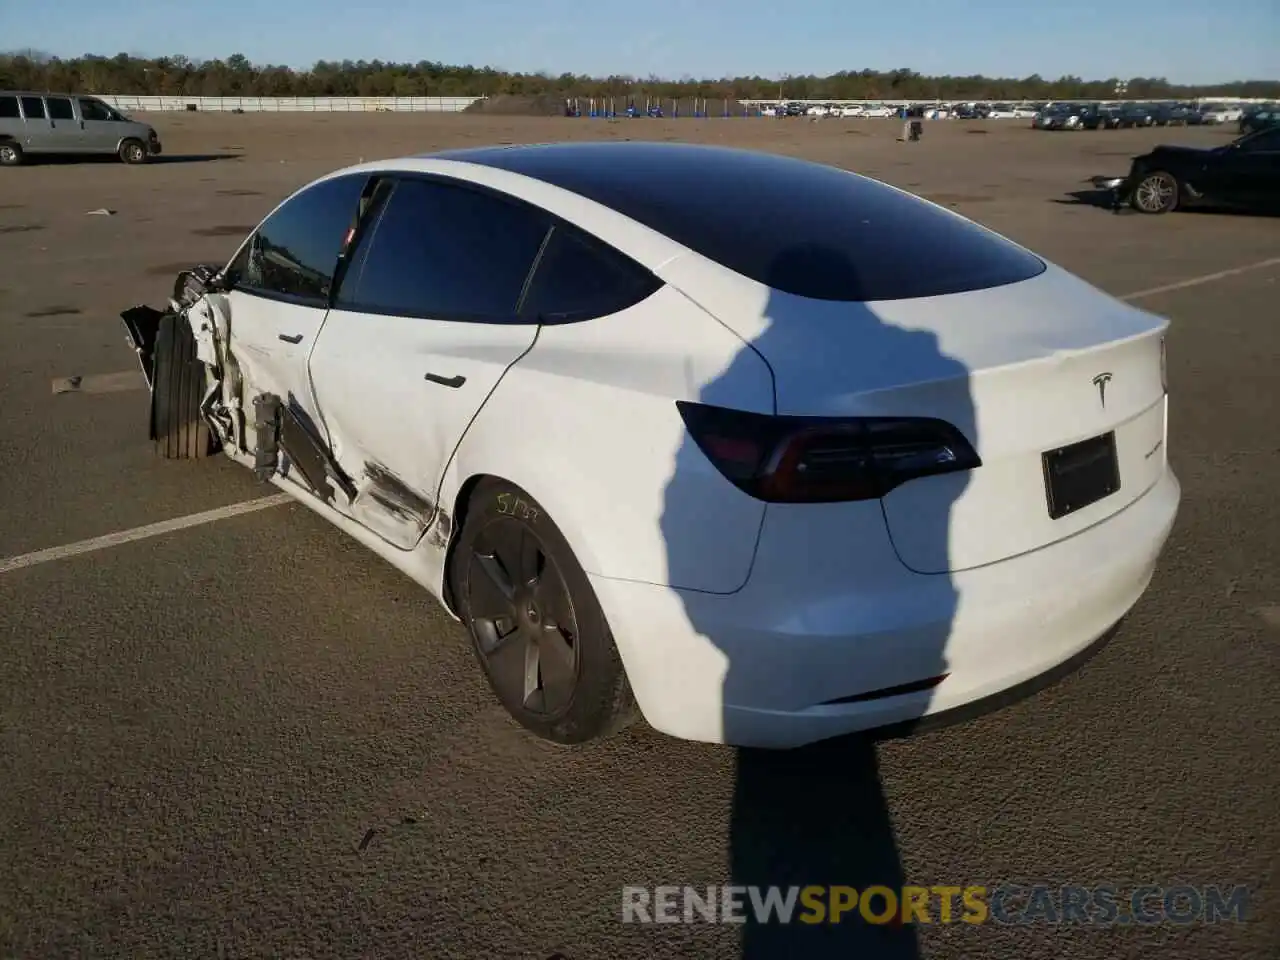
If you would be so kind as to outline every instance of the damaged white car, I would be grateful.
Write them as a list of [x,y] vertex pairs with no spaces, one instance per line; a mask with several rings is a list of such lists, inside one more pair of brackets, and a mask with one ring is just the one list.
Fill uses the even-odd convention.
[[161,456],[190,459],[221,452],[288,492],[405,572],[465,623],[494,692],[520,724],[556,742],[581,742],[621,727],[638,707],[656,729],[689,739],[781,748],[966,707],[1050,673],[1095,646],[1143,594],[1176,514],[1180,490],[1166,459],[1165,320],[1118,301],[960,215],[863,176],[790,158],[673,143],[611,142],[484,148],[356,166],[305,186],[269,214],[226,264],[181,273],[167,310],[138,306],[122,314],[152,389],[151,435]]

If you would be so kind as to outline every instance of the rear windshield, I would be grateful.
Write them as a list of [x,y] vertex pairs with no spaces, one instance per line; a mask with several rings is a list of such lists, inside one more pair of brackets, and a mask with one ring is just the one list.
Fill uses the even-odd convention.
[[1047,266],[1034,255],[958,216],[872,180],[826,166],[770,154],[686,145],[631,142],[465,151],[458,158],[506,168],[549,182],[607,205],[736,272],[778,290],[800,296],[831,301],[862,302],[941,296],[1020,282],[1043,273]]

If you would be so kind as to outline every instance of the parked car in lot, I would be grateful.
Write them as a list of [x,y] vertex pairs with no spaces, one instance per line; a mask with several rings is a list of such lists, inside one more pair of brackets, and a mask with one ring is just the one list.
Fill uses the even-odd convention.
[[1173,126],[1186,125],[1193,111],[1189,106],[1182,104],[1155,104],[1152,108],[1152,119],[1154,124],[1158,126]]
[[471,149],[350,166],[310,183],[276,206],[224,265],[182,272],[167,309],[135,307],[122,314],[151,387],[151,436],[163,457],[193,459],[220,451],[300,501],[410,576],[465,624],[481,669],[511,716],[538,735],[564,743],[587,741],[627,722],[633,701],[656,729],[685,738],[781,748],[949,710],[1008,690],[1077,656],[1118,622],[1145,592],[1181,498],[1166,452],[1165,320],[1114,298],[958,214],[865,177],[793,158],[679,143],[577,143]]
[[1032,122],[1032,127],[1036,129],[1049,130],[1076,130],[1083,129],[1083,122],[1085,114],[1085,109],[1082,105],[1071,103],[1055,103],[1047,106],[1036,115]]
[[1082,117],[1081,123],[1084,129],[1091,130],[1101,129],[1106,130],[1115,129],[1120,126],[1120,114],[1117,108],[1104,104],[1093,104],[1087,109]]
[[1117,112],[1118,128],[1138,128],[1154,126],[1155,121],[1155,111],[1151,105],[1136,103],[1127,103],[1121,105]]
[[1095,178],[1095,185],[1111,189],[1116,206],[1129,205],[1141,213],[1164,214],[1179,208],[1207,204],[1264,212],[1280,212],[1280,125],[1246,135],[1229,144],[1212,148],[1198,148],[1169,145],[1158,146],[1148,153],[1134,158],[1128,176],[1121,178]]
[[893,117],[895,113],[893,108],[881,103],[866,104],[862,107],[861,116],[868,118],[886,118]]
[[1239,105],[1221,104],[1206,104],[1199,109],[1191,122],[1206,125],[1212,125],[1238,122],[1243,114],[1243,110]]
[[1243,114],[1238,123],[1238,131],[1242,134],[1246,134],[1280,125],[1280,107],[1274,104],[1267,104]]
[[12,91],[0,91],[0,166],[18,166],[28,156],[53,155],[116,155],[124,162],[132,164],[143,163],[162,152],[160,140],[154,128],[147,124],[134,121],[96,97],[76,95]]

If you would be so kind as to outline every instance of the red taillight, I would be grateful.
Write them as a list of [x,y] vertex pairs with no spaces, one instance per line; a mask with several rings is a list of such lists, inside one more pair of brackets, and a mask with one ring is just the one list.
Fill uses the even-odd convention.
[[930,418],[836,418],[769,416],[680,401],[676,404],[690,433],[701,450],[726,478],[753,497],[770,502],[836,502],[876,499],[911,479],[977,468],[982,462],[962,432],[947,422]]

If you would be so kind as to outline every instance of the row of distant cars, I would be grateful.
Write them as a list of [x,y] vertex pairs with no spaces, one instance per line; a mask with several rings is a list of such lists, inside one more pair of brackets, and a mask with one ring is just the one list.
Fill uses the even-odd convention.
[[913,105],[889,103],[827,104],[793,103],[763,107],[763,116],[826,118],[881,118],[904,117],[931,119],[986,119],[1030,119],[1047,104],[1006,103],[986,104],[964,104],[942,103],[926,105]]
[[796,117],[805,116],[817,118],[826,117],[869,118],[886,118],[896,116],[902,108],[880,103],[856,104],[830,104],[784,103],[774,106],[766,106],[761,110],[763,116],[778,117]]
[[1046,105],[1033,116],[1032,125],[1035,129],[1054,130],[1086,130],[1132,128],[1158,126],[1221,125],[1235,123],[1241,135],[1270,127],[1280,123],[1280,107],[1273,103],[1245,106],[1237,104],[1142,103],[1057,102]]
[[866,103],[854,104],[793,102],[763,107],[764,116],[824,118],[878,118],[907,117],[929,119],[999,120],[1008,119],[1031,120],[1033,128],[1046,130],[1113,129],[1164,126],[1237,124],[1241,135],[1280,123],[1280,106],[1273,103],[1264,104],[1135,102],[1118,103],[1061,101],[1015,102],[988,102],[940,103],[929,105],[913,105],[886,103]]

